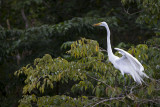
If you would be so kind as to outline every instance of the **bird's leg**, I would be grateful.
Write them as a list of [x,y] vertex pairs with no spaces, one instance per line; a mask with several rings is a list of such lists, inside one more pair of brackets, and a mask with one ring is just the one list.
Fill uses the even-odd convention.
[[131,78],[128,74],[129,78],[129,86],[131,83]]
[[125,86],[126,84],[126,80],[123,74],[124,82],[124,83],[121,94],[119,95],[122,96],[123,92],[126,94]]
[[124,86],[122,92],[124,91],[125,95],[127,94],[126,91],[126,80],[124,75],[123,74],[124,82]]
[[124,91],[126,94],[126,89],[125,88],[126,84],[126,80],[124,75],[123,74],[124,82]]
[[125,89],[126,81],[125,76],[123,75],[124,80],[125,84],[124,82],[124,87]]

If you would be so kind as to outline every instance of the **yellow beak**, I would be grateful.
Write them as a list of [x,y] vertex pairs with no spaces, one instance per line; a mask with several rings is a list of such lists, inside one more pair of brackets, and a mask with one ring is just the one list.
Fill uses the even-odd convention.
[[94,24],[93,26],[98,26],[102,23],[96,23],[98,24]]

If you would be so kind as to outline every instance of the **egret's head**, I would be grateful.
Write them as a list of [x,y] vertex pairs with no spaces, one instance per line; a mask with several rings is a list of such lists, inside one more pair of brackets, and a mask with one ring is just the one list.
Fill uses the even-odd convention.
[[92,25],[94,26],[106,26],[108,24],[105,22],[101,22],[99,23]]

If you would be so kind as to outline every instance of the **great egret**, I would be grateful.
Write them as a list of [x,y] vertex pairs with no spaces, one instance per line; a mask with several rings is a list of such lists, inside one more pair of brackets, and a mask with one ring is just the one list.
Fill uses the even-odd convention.
[[101,22],[97,24],[92,25],[95,26],[104,26],[106,28],[107,32],[107,49],[109,60],[114,66],[115,68],[120,70],[122,75],[123,75],[124,78],[124,73],[129,74],[133,77],[134,81],[138,83],[138,84],[142,84],[142,82],[144,82],[142,78],[143,77],[145,77],[150,78],[143,72],[141,72],[145,69],[144,68],[142,65],[137,59],[127,52],[123,50],[118,48],[113,48],[118,51],[119,51],[120,54],[122,54],[122,57],[118,58],[120,57],[114,55],[111,48],[110,37],[110,31],[107,23],[105,22]]

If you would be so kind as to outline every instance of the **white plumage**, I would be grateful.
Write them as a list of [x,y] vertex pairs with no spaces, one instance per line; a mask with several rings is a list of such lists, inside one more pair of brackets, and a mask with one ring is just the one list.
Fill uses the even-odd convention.
[[114,49],[118,51],[119,51],[120,54],[122,54],[122,57],[118,58],[120,57],[114,55],[111,48],[110,37],[110,31],[108,26],[106,22],[100,22],[102,23],[94,24],[94,26],[104,26],[106,28],[107,32],[107,49],[109,60],[114,66],[115,68],[120,70],[123,76],[124,76],[124,72],[125,74],[129,74],[133,77],[134,81],[138,83],[138,84],[142,84],[142,82],[144,82],[142,78],[143,77],[145,77],[150,78],[142,71],[144,71],[144,67],[142,65],[137,59],[127,52],[122,49],[116,48]]

